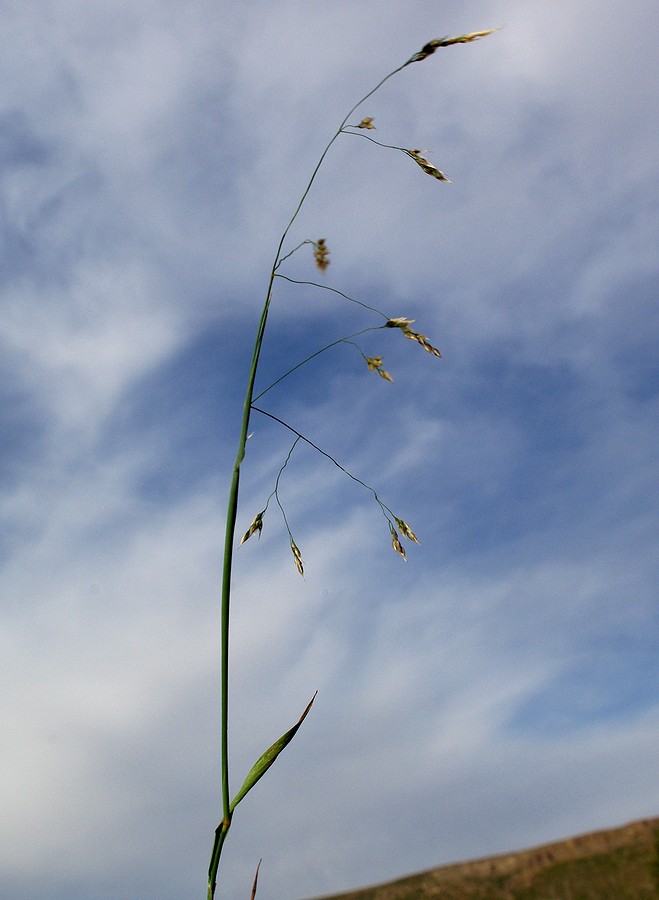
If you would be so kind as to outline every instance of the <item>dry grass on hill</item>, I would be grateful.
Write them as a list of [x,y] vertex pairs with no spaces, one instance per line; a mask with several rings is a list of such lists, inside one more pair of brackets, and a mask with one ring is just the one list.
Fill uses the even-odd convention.
[[659,818],[635,821],[619,828],[590,833],[534,848],[429,870],[388,883],[323,898],[323,900],[446,900],[647,900],[659,898]]

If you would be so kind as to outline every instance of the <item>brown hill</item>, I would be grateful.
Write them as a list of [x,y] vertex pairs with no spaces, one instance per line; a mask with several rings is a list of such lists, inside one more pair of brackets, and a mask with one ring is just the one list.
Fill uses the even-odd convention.
[[449,900],[647,900],[659,898],[659,818],[639,820],[618,828],[594,832],[526,850],[440,867],[384,884],[326,897],[321,900]]

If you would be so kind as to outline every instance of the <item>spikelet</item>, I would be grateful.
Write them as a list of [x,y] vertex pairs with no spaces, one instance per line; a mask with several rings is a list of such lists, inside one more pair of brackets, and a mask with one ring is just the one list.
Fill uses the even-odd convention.
[[399,529],[401,534],[406,538],[414,543],[419,544],[419,540],[410,527],[404,520],[394,517],[396,524]]
[[406,338],[413,340],[418,343],[429,353],[435,357],[442,358],[441,352],[431,344],[426,336],[411,329],[409,325],[416,320],[405,317],[390,318],[386,323],[384,327],[388,327],[392,328],[396,327],[400,329]]
[[392,376],[385,370],[382,367],[383,357],[365,357],[367,365],[370,371],[375,371],[386,381],[393,382]]
[[403,560],[407,561],[405,550],[400,541],[399,536],[395,529],[390,522],[390,530],[392,538],[392,546],[395,552],[402,557]]
[[469,43],[491,34],[500,29],[496,28],[466,34],[454,37],[446,37],[439,39],[432,40],[426,44],[423,48],[410,59],[409,63],[421,61],[434,53],[436,49],[457,44]]
[[361,129],[374,130],[377,128],[373,123],[373,117],[364,117],[361,121],[356,127]]
[[329,251],[327,248],[325,239],[320,239],[313,243],[315,263],[318,269],[324,272],[328,267],[330,262],[329,257]]
[[406,338],[413,340],[421,345],[425,351],[434,356],[442,359],[442,355],[440,351],[430,343],[426,336],[407,327],[400,328],[401,329]]
[[447,183],[452,183],[450,179],[421,155],[419,151],[415,149],[409,150],[405,149],[404,152],[417,163],[424,172],[440,181]]
[[402,329],[417,320],[407,318],[403,316],[389,319],[385,324],[385,326],[390,328],[397,327]]
[[295,564],[299,573],[303,577],[304,575],[304,570],[302,557],[300,551],[292,537],[291,536],[290,541],[291,548],[294,558]]
[[249,539],[257,531],[260,539],[263,523],[262,518],[265,512],[265,509],[256,515],[249,528],[242,538],[239,546]]

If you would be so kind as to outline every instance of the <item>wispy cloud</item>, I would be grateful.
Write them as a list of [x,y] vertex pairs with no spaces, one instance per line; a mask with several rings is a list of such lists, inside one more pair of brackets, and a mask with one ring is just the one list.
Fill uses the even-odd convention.
[[[562,11],[481,2],[446,23],[413,6],[338,3],[321,11],[295,0],[265,5],[68,2],[44,11],[38,3],[8,4],[0,118],[0,391],[0,657],[3,711],[0,894],[22,900],[47,883],[55,899],[201,896],[218,806],[218,581],[227,477],[255,322],[276,240],[328,136],[359,93],[433,36],[503,24],[497,36],[409,68],[364,110],[390,142],[417,147],[455,183],[434,183],[405,157],[348,137],[335,148],[292,240],[327,238],[333,264],[319,277],[310,250],[289,260],[293,277],[319,278],[389,315],[410,316],[445,357],[438,361],[390,328],[363,338],[364,353],[383,357],[394,384],[373,377],[354,348],[342,346],[320,357],[261,400],[374,488],[420,537],[405,567],[391,550],[389,530],[370,494],[300,443],[281,482],[281,496],[306,564],[300,580],[276,506],[236,558],[232,754],[236,782],[320,689],[314,710],[293,744],[236,815],[226,859],[227,893],[246,891],[260,856],[262,893],[277,899],[331,892],[446,861],[496,852],[656,812],[657,367],[656,66],[648,4],[587,3]],[[260,376],[265,387],[307,354],[372,319],[340,297],[279,281]],[[254,417],[239,518],[245,530],[266,499],[293,439],[270,420]]]

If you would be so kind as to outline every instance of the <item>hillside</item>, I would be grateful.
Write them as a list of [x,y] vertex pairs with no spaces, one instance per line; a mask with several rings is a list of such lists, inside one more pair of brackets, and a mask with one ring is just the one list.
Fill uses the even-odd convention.
[[325,897],[320,900],[448,900],[647,900],[659,898],[659,818],[635,821],[619,828],[599,831],[524,850],[437,868],[383,884]]

